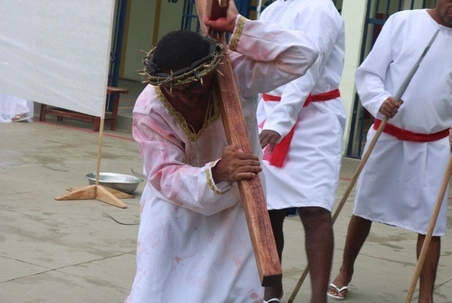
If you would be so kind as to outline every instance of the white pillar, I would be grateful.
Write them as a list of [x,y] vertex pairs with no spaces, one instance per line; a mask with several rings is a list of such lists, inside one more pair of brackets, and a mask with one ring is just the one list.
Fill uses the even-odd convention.
[[349,140],[353,140],[353,138],[349,138],[351,124],[353,112],[353,105],[356,91],[355,88],[355,72],[360,63],[360,58],[365,19],[368,0],[343,0],[342,9],[341,13],[345,23],[345,37],[346,41],[345,54],[345,60],[344,69],[341,81],[340,88],[342,99],[346,108],[347,120],[344,136],[344,147],[343,152],[345,153]]

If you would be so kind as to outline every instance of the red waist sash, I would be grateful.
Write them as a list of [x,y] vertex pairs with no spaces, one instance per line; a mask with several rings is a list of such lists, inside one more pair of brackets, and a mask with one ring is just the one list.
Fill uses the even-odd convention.
[[[278,167],[282,167],[286,158],[288,151],[295,129],[295,124],[290,131],[279,143],[275,144],[275,146],[272,153],[269,152],[269,147],[267,146],[264,151],[264,155],[263,159],[269,161],[270,165]],[[304,103],[303,107],[306,107],[312,102],[328,101],[340,97],[340,93],[339,88],[331,91],[324,93],[316,95],[309,95]],[[274,96],[266,94],[263,94],[263,100],[267,102],[270,101],[275,101],[279,102],[282,98],[279,96]],[[263,127],[265,120],[258,126]]]
[[[387,123],[384,127],[383,132],[393,136],[400,140],[404,141],[427,142],[435,141],[449,136],[449,129],[442,130],[442,131],[431,134],[416,133],[406,130],[397,127],[391,124]],[[373,127],[376,131],[378,129],[382,121],[379,119],[375,119]]]

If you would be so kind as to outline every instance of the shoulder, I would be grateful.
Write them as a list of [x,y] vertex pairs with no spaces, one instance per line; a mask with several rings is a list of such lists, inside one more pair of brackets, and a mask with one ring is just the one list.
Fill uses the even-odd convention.
[[407,10],[399,11],[393,14],[389,17],[387,21],[396,22],[403,22],[407,20],[419,19],[420,18],[424,15],[426,15],[426,9],[417,9],[413,10]]
[[263,7],[259,18],[261,20],[265,20],[271,18],[271,15],[275,9],[279,9],[284,3],[284,1],[282,0],[278,0],[274,1],[268,0],[269,1],[264,1]]
[[397,35],[403,33],[408,34],[415,29],[424,26],[425,22],[424,21],[428,14],[426,9],[418,9],[416,10],[406,10],[397,12],[391,15],[388,19],[384,24],[384,28],[387,30],[389,29],[392,34]]
[[[304,4],[298,8],[299,13],[310,18],[314,17],[315,18],[322,18],[320,19],[326,18],[334,20],[343,22],[343,19],[332,0],[305,0]],[[292,0],[295,1],[297,0]]]
[[161,103],[156,92],[156,90],[154,86],[148,84],[143,90],[138,97],[135,103],[134,110],[133,108],[133,113],[145,114],[149,114],[153,108],[157,107],[162,104]]

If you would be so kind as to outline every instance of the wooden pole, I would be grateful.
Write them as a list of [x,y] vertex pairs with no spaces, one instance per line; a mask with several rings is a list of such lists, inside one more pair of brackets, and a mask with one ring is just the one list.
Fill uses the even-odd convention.
[[[277,285],[281,283],[282,275],[282,271],[276,247],[262,187],[260,179],[257,177],[250,180],[243,180],[238,182],[240,192],[253,248],[262,285],[267,286]],[[230,63],[227,51],[224,60],[219,66],[215,78],[217,98],[219,101],[222,119],[229,144],[236,144],[245,152],[253,152],[247,131],[232,67]],[[227,7],[225,6],[221,7],[219,2],[210,0],[196,0],[197,9],[201,27],[204,34],[210,33],[203,22],[204,16],[209,15],[211,21],[226,15]],[[224,36],[217,33],[210,32],[218,40],[225,44]]]
[[[363,156],[358,167],[349,184],[332,217],[332,221],[333,225],[339,215],[362,170],[368,159],[376,143],[384,129],[387,123],[389,118],[385,116],[377,130],[377,131],[364,155]],[[422,53],[420,57],[410,71],[399,88],[394,97],[394,99],[400,102],[402,96],[410,82],[420,65],[420,64],[438,35],[439,30],[437,30]],[[292,303],[296,296],[309,271],[308,265],[306,266],[290,297],[287,303]]]
[[104,125],[104,118],[102,117],[100,121],[99,135],[98,140],[97,160],[96,163],[96,170],[95,185],[98,186],[99,184],[99,179],[101,163],[101,158],[103,141]]
[[445,193],[449,185],[450,174],[452,173],[452,152],[449,158],[448,165],[444,175],[442,184],[436,201],[435,206],[429,226],[425,237],[414,273],[411,282],[406,298],[405,303],[410,303],[418,280],[426,257],[427,252],[429,248],[432,236],[442,204]]
[[160,24],[160,18],[161,12],[162,0],[156,0],[156,5],[154,17],[153,35],[152,38],[152,46],[151,48],[156,46],[158,41],[158,36]]
[[[55,200],[93,200],[95,199],[118,207],[123,208],[127,208],[127,205],[117,198],[114,191],[107,190],[106,188],[99,184],[99,178],[101,158],[103,138],[104,126],[104,117],[102,117],[100,121],[99,132],[98,146],[96,168],[96,175],[95,184],[84,187],[73,188],[73,190],[66,194],[55,197]],[[124,197],[123,193],[121,194],[117,193],[118,196]]]
[[[334,224],[342,209],[359,176],[371,153],[386,124],[387,124],[388,118],[385,116],[380,125],[368,148],[362,158],[357,169],[354,174],[347,188],[334,213],[332,217],[332,223]],[[298,293],[299,290],[306,277],[309,272],[309,268],[307,264],[304,270],[291,295],[287,303],[292,303]]]

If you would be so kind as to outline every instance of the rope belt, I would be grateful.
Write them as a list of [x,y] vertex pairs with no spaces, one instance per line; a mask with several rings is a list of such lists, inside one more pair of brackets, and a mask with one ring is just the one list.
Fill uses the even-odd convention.
[[[442,130],[442,131],[430,134],[416,133],[406,130],[397,127],[391,124],[387,123],[384,127],[383,132],[395,137],[400,140],[404,141],[427,142],[435,141],[449,136],[449,129]],[[373,127],[376,131],[378,129],[382,121],[379,119],[375,119]]]
[[[264,155],[263,159],[269,161],[270,165],[278,167],[282,167],[288,152],[289,148],[295,129],[295,124],[290,131],[279,143],[275,144],[275,146],[272,153],[269,153],[269,147],[265,148]],[[327,101],[335,99],[340,97],[340,93],[339,89],[336,89],[325,93],[314,95],[309,95],[304,103],[303,107],[307,107],[311,102],[316,102]],[[265,94],[262,95],[264,102],[272,101],[277,102],[281,101],[281,97]],[[262,128],[265,122],[264,120],[259,126]]]

